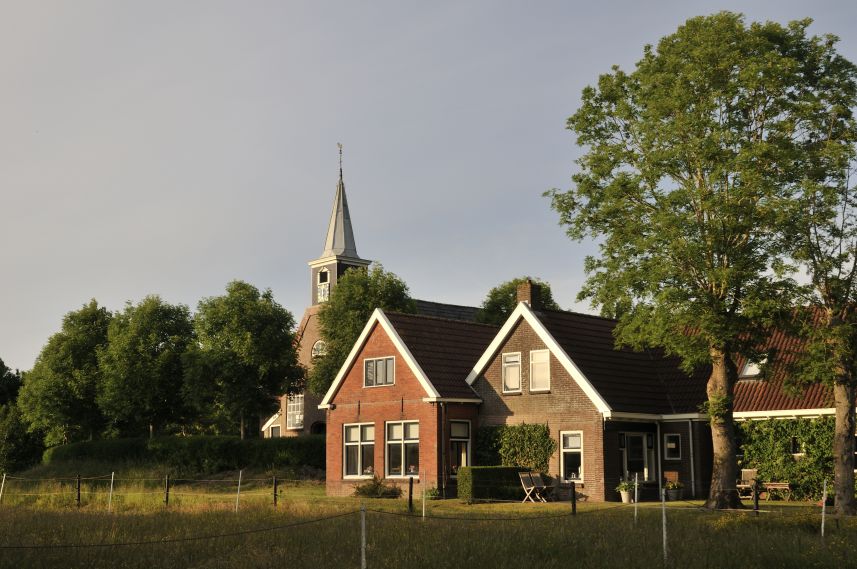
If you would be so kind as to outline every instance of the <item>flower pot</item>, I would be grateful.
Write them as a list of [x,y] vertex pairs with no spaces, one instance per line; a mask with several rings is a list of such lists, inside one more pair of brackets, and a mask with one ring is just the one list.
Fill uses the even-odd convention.
[[622,503],[628,504],[632,503],[632,492],[630,491],[620,491],[621,499],[622,499]]
[[683,499],[683,488],[676,489],[666,489],[666,499],[669,501],[677,501]]

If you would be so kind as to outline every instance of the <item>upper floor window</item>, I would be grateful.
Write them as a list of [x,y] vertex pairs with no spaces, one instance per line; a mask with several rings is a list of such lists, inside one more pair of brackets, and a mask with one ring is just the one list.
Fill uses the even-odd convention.
[[387,385],[393,385],[395,380],[395,357],[383,357],[385,358],[366,359],[364,363],[364,387],[369,387]]
[[313,359],[324,355],[327,353],[326,343],[322,340],[317,340],[313,345],[311,351],[311,356]]
[[503,393],[516,393],[521,391],[521,357],[520,353],[507,353],[502,355],[502,371]]
[[318,302],[325,302],[329,300],[330,286],[330,275],[328,269],[322,269],[318,272],[317,279],[317,296]]
[[301,394],[288,395],[287,410],[287,429],[299,429],[303,428],[304,418],[304,395]]
[[530,351],[530,391],[550,391],[550,373],[549,350],[544,350]]

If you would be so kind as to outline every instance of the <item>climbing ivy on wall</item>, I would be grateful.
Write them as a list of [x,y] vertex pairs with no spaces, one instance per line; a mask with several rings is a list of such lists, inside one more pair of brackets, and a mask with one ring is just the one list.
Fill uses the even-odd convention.
[[739,442],[744,455],[740,462],[742,468],[756,468],[760,481],[789,481],[793,494],[796,499],[817,500],[821,498],[824,479],[831,485],[833,478],[833,458],[832,454],[834,426],[833,416],[814,419],[773,419],[737,423]]
[[499,465],[508,466],[518,466],[547,473],[550,458],[556,450],[557,444],[552,438],[548,426],[539,424],[521,424],[514,425],[478,428],[476,435],[476,463],[481,466]]

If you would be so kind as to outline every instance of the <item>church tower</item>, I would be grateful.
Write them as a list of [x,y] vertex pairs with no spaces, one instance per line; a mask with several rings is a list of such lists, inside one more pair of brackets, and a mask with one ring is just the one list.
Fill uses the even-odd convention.
[[344,184],[342,168],[342,148],[339,144],[340,160],[339,178],[330,218],[323,252],[319,258],[309,262],[311,277],[311,305],[316,306],[327,301],[331,291],[340,277],[349,269],[359,267],[366,267],[372,262],[360,258],[357,252]]

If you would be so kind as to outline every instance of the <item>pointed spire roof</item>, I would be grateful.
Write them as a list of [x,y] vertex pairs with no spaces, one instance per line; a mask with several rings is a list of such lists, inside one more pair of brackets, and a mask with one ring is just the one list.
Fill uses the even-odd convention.
[[356,248],[343,178],[342,167],[342,147],[340,143],[339,147],[340,155],[340,174],[324,248],[321,258],[333,256],[343,256],[359,259]]

